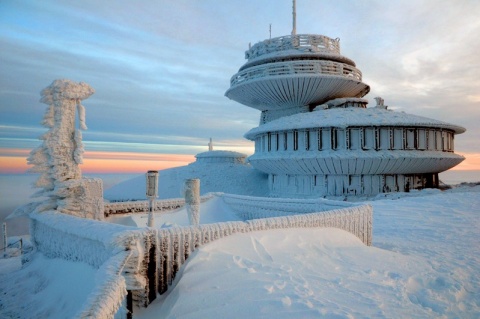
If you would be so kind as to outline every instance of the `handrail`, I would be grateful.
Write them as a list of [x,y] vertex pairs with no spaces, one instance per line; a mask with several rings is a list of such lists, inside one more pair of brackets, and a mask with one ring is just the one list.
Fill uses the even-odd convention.
[[307,61],[293,61],[270,63],[248,68],[235,74],[231,79],[231,88],[239,84],[259,78],[290,75],[319,74],[339,76],[350,78],[360,81],[362,81],[362,74],[360,70],[347,64],[333,61],[313,60]]
[[262,55],[280,51],[291,50],[297,50],[316,53],[320,53],[320,52],[332,54],[340,54],[340,48],[339,39],[333,39],[322,35],[300,34],[298,35],[288,35],[265,40],[254,45],[245,52],[245,58],[249,60],[253,59]]

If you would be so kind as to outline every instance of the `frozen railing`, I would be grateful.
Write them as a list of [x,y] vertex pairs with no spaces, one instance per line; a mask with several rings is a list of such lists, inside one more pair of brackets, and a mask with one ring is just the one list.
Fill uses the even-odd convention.
[[[105,203],[104,208],[105,218],[112,214],[123,214],[130,213],[149,212],[149,203],[146,199],[145,201],[137,201],[119,202]],[[172,210],[179,208],[185,205],[185,198],[177,198],[179,199],[155,200],[155,211],[158,212]],[[214,196],[213,194],[208,194],[200,198],[201,202],[206,201]]]
[[112,257],[100,267],[99,271],[101,274],[97,275],[98,280],[93,292],[90,294],[88,299],[81,309],[74,318],[127,318],[128,311],[126,305],[127,288],[124,277],[122,275],[124,268],[132,254],[131,251],[125,251]]
[[371,205],[360,205],[362,206],[346,207],[329,211],[304,214],[299,214],[287,216],[255,219],[244,221],[228,222],[186,227],[177,227],[158,230],[159,265],[158,274],[158,289],[161,294],[167,291],[179,269],[194,250],[203,245],[215,240],[237,233],[243,233],[261,230],[293,228],[328,227],[333,227],[345,230],[355,235],[366,245],[372,245],[372,231],[373,213]]
[[262,55],[280,51],[293,50],[299,50],[307,52],[335,54],[340,54],[340,48],[339,39],[333,39],[322,35],[301,34],[292,36],[292,35],[278,37],[262,41],[255,44],[245,52],[245,58],[249,60],[253,59]]
[[270,77],[292,75],[312,75],[316,74],[338,76],[349,78],[360,81],[362,80],[362,74],[360,70],[350,65],[344,63],[322,60],[313,60],[303,61],[293,61],[270,63],[256,66],[240,71],[231,78],[231,88],[242,83],[261,78]]
[[[96,316],[92,314],[114,314],[120,311],[126,312],[120,306],[126,302],[127,290],[132,291],[131,300],[140,306],[146,306],[152,301],[152,291],[156,294],[156,281],[149,281],[148,268],[152,258],[156,259],[155,249],[157,233],[152,229],[141,229],[96,221],[59,213],[54,211],[49,212],[35,213],[30,214],[31,222],[31,237],[36,249],[49,258],[60,258],[66,260],[84,262],[105,273],[105,281],[98,283],[84,307],[80,310],[79,314],[91,314],[93,318],[113,318],[113,316]],[[103,294],[106,290],[111,293]]]
[[229,194],[224,194],[222,197],[225,203],[227,203],[235,212],[240,219],[246,220],[284,216],[317,212],[329,211],[342,208],[359,206],[357,204],[349,203],[345,202],[328,200],[322,198],[308,199],[280,198],[273,198],[257,197]]

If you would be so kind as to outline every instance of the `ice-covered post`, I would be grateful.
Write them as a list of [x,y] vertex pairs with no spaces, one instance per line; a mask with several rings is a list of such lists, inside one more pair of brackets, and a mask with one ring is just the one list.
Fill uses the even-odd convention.
[[146,195],[149,200],[149,212],[147,226],[149,227],[153,227],[154,225],[154,216],[155,204],[155,200],[158,196],[158,171],[151,170],[147,172],[146,177]]
[[4,257],[6,257],[7,245],[7,225],[4,221],[2,228],[3,234],[3,245]]
[[185,182],[185,200],[189,221],[191,225],[199,225],[200,217],[200,179],[187,179]]

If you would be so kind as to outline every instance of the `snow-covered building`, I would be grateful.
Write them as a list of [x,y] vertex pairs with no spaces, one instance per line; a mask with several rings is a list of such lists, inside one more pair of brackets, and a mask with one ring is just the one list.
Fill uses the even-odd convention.
[[255,142],[255,153],[248,159],[252,166],[269,175],[270,196],[324,197],[329,196],[369,196],[384,192],[407,191],[411,189],[434,188],[439,186],[438,174],[460,163],[465,158],[454,153],[454,136],[466,130],[462,127],[423,117],[387,110],[382,98],[376,98],[377,106],[367,108],[368,101],[362,98],[371,90],[369,86],[362,82],[362,74],[353,61],[341,55],[339,40],[320,35],[295,34],[295,21],[293,35],[267,39],[252,46],[244,53],[247,61],[231,79],[230,87],[225,94],[228,98],[261,111],[260,125],[246,133],[245,137]]

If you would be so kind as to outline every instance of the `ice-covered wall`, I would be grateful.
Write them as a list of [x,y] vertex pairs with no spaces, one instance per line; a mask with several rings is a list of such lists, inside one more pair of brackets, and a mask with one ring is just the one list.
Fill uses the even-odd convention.
[[99,272],[103,273],[89,299],[79,313],[79,318],[89,317],[96,318],[113,318],[113,314],[124,310],[127,290],[132,291],[132,301],[141,306],[145,306],[151,302],[151,291],[157,293],[156,280],[149,280],[148,268],[152,259],[156,259],[155,251],[157,235],[155,229],[142,229],[86,219],[59,213],[55,211],[47,211],[40,213],[30,213],[31,223],[31,238],[38,251],[51,258],[59,258],[71,261],[83,262],[99,269]]
[[[49,105],[44,117],[42,124],[50,130],[40,137],[43,143],[31,152],[28,158],[28,163],[34,166],[29,170],[41,174],[34,186],[41,189],[35,195],[48,197],[41,205],[33,207],[36,212],[54,209],[60,212],[82,217],[99,219],[103,218],[103,193],[101,180],[89,179],[83,179],[79,165],[83,162],[83,147],[81,130],[86,130],[85,115],[85,108],[80,102],[93,94],[94,90],[87,84],[82,82],[78,83],[64,79],[55,81],[41,92],[41,102]],[[76,129],[76,119],[75,115],[78,110],[78,129]]]

